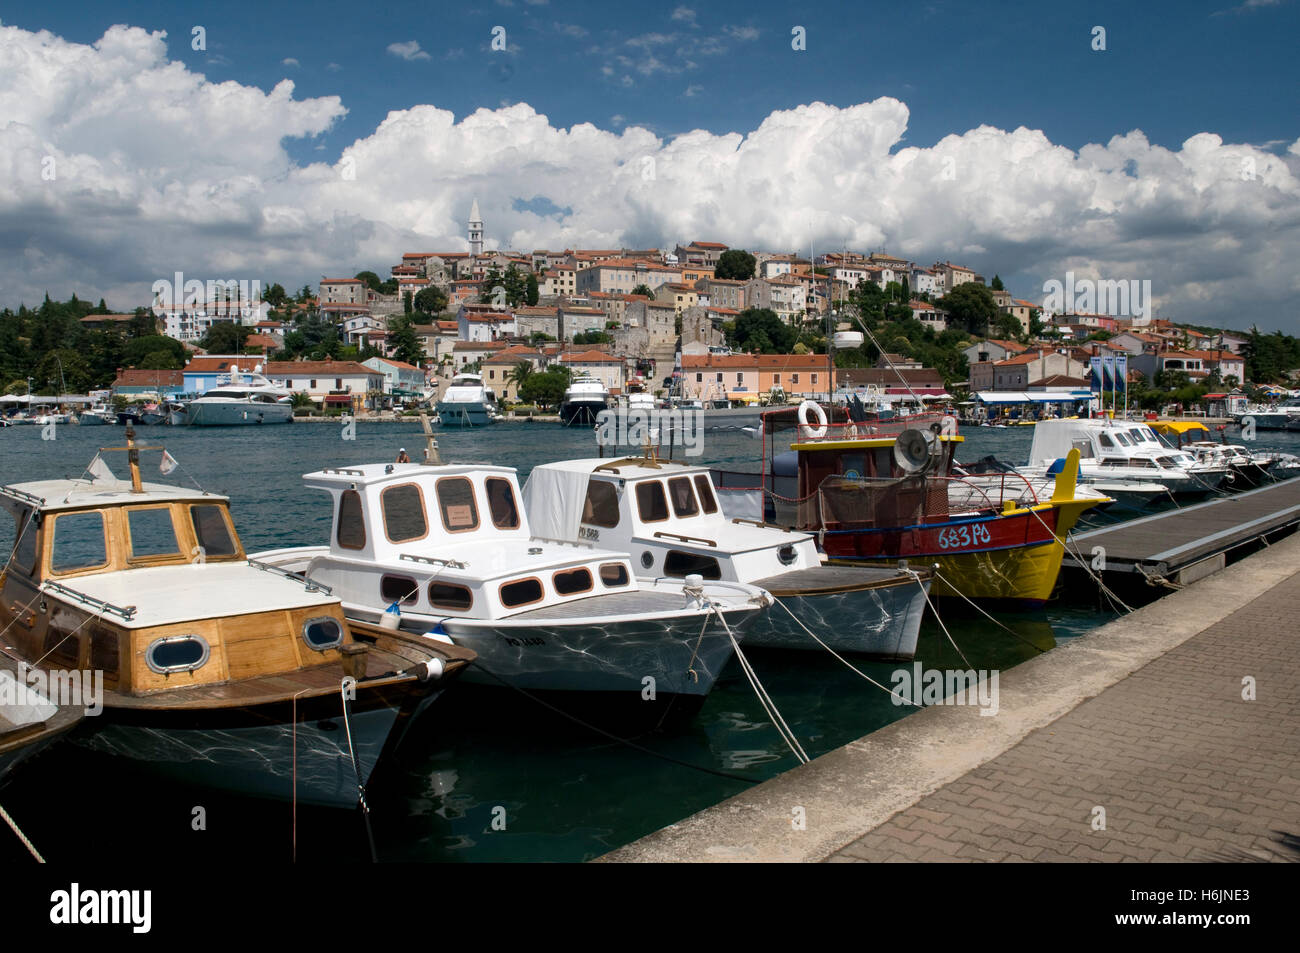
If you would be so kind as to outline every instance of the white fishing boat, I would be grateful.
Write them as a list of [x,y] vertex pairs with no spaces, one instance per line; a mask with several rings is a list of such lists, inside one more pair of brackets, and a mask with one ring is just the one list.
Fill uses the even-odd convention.
[[467,373],[456,374],[435,407],[443,426],[483,426],[494,422],[501,417],[496,397],[493,391],[484,385],[481,374]]
[[129,429],[125,448],[129,453],[131,480],[119,482],[97,456],[88,469],[92,480],[47,480],[0,487],[0,506],[15,519],[16,544],[0,578],[0,617],[11,655],[69,683],[82,684],[95,672],[102,690],[103,711],[82,743],[101,753],[130,758],[195,783],[253,795],[342,807],[353,806],[370,773],[406,727],[439,692],[439,679],[471,662],[473,654],[441,641],[415,639],[345,621],[339,599],[318,583],[249,561],[230,518],[228,498],[198,490],[141,481],[138,454],[158,447],[136,447]]
[[184,423],[191,426],[236,426],[291,423],[293,418],[292,391],[274,384],[261,374],[260,364],[252,372],[242,371],[237,367],[232,367],[230,373],[219,377],[215,388],[190,401],[184,416]]
[[540,465],[532,470],[524,489],[525,508],[535,533],[573,543],[591,543],[625,554],[646,584],[660,584],[698,575],[705,579],[751,585],[769,591],[781,602],[746,631],[744,645],[815,650],[824,648],[894,659],[914,657],[931,575],[927,567],[892,569],[823,565],[812,535],[780,529],[751,520],[727,518],[719,507],[707,467],[661,462],[648,457],[618,460],[586,459]]
[[561,421],[566,425],[593,426],[600,412],[608,408],[609,394],[604,384],[600,379],[588,374],[582,374],[573,378],[565,392],[560,408]]
[[1099,418],[1040,420],[1035,427],[1028,465],[1016,469],[1030,479],[1043,479],[1059,468],[1071,449],[1080,451],[1079,479],[1082,484],[1101,482],[1112,487],[1136,483],[1162,486],[1174,497],[1202,496],[1216,490],[1228,480],[1229,470],[1225,467],[1203,464],[1187,453],[1164,446],[1147,424]]
[[373,464],[317,471],[303,477],[308,486],[331,494],[334,516],[329,545],[276,550],[255,555],[258,560],[328,584],[342,601],[347,618],[396,626],[415,634],[442,634],[479,654],[471,681],[535,690],[622,694],[626,698],[670,699],[690,695],[702,701],[733,652],[733,639],[765,611],[772,597],[754,586],[678,578],[652,583],[638,581],[626,554],[535,536],[520,501],[516,472],[512,468],[476,465]]
[[79,413],[76,418],[76,423],[81,426],[99,426],[116,423],[116,414],[106,404],[96,403]]

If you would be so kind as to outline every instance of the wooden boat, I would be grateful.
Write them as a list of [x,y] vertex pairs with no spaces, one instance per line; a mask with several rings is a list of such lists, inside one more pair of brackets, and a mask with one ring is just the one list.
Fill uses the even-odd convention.
[[952,476],[953,452],[962,441],[953,420],[920,431],[913,426],[915,418],[851,421],[846,410],[833,407],[832,418],[810,425],[779,411],[764,417],[765,468],[761,474],[715,473],[719,496],[728,515],[753,517],[755,509],[768,521],[814,534],[832,564],[894,567],[900,559],[937,569],[932,594],[1039,604],[1049,599],[1059,574],[1066,536],[1083,512],[1107,500],[1103,497],[1075,495],[1079,455],[1073,451],[1054,483],[1051,497],[1043,500],[1019,474],[985,475],[977,479]]
[[780,599],[785,608],[775,606],[746,630],[743,645],[808,650],[832,649],[890,659],[909,659],[914,656],[931,576],[929,568],[876,568],[823,565],[813,537],[751,520],[727,517],[718,505],[708,468],[656,460],[650,452],[641,458],[572,460],[534,467],[522,493],[532,529],[541,536],[597,545],[627,554],[642,579],[681,579],[693,572],[710,579],[744,583],[762,588]]
[[84,716],[85,708],[80,699],[62,699],[45,684],[38,684],[28,677],[30,670],[22,661],[0,650],[0,785],[4,782],[18,764],[44,748],[79,724]]
[[92,463],[93,480],[50,480],[0,487],[0,503],[16,520],[16,545],[0,579],[0,622],[17,657],[52,673],[98,673],[104,682],[103,713],[82,742],[96,751],[132,758],[192,782],[248,794],[334,806],[354,805],[371,772],[445,683],[473,659],[473,653],[446,643],[347,623],[338,599],[316,582],[249,561],[230,518],[228,498],[197,490],[140,481],[140,451],[127,431],[127,450],[132,480],[118,482],[104,466]]

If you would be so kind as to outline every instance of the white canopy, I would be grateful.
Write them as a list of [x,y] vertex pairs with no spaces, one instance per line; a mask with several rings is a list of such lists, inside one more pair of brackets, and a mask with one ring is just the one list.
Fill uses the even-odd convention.
[[523,488],[523,500],[530,530],[535,536],[568,541],[577,540],[590,474],[594,466],[610,461],[598,460],[584,466],[582,461],[541,465],[533,469]]
[[32,405],[81,404],[90,404],[96,402],[91,397],[76,395],[42,396],[38,395],[8,395],[0,397],[0,403],[10,403],[27,406]]

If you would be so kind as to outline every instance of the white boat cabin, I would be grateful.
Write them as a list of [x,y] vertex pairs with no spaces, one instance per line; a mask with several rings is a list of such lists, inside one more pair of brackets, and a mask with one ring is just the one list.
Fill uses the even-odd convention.
[[1046,465],[1066,456],[1070,449],[1079,449],[1081,465],[1085,472],[1105,468],[1132,468],[1148,471],[1171,471],[1184,470],[1195,465],[1195,459],[1186,453],[1167,447],[1145,423],[1093,419],[1041,420],[1034,428],[1034,437],[1030,455],[1030,467]]
[[636,573],[647,578],[680,578],[697,573],[707,580],[747,583],[821,565],[813,537],[747,520],[729,519],[719,506],[708,468],[642,459],[583,459],[542,465],[533,469],[524,490],[525,507],[536,533],[569,541],[584,541],[630,554]]
[[303,478],[308,486],[329,491],[334,507],[329,547],[277,551],[260,555],[271,563],[288,567],[287,558],[304,562],[291,568],[326,579],[347,607],[375,615],[396,602],[402,614],[496,620],[523,612],[614,592],[634,591],[638,588],[627,555],[599,550],[589,544],[537,538],[530,530],[514,468],[480,465],[371,464],[312,472]]

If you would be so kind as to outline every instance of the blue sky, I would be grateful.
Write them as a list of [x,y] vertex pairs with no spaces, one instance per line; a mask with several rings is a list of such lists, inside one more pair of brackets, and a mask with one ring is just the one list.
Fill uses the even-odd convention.
[[[906,144],[923,145],[985,123],[1009,130],[1021,125],[1043,130],[1051,141],[1074,148],[1140,127],[1153,142],[1173,148],[1198,131],[1213,130],[1229,141],[1274,145],[1293,140],[1300,99],[1295,43],[1300,34],[1300,4],[1292,2],[1066,2],[865,4],[532,2],[434,3],[114,2],[3,5],[3,22],[91,44],[116,22],[167,32],[169,54],[215,82],[230,79],[268,89],[285,77],[294,80],[298,97],[340,95],[349,115],[319,139],[286,144],[294,157],[308,161],[370,133],[389,111],[427,102],[451,110],[458,119],[479,108],[525,100],[559,127],[586,121],[615,132],[627,124],[642,125],[664,138],[696,128],[747,133],[772,111],[819,100],[841,107],[892,95],[912,110]],[[415,41],[421,49],[411,60],[386,52],[391,44]],[[504,26],[511,52],[490,51],[492,27]],[[797,54],[790,47],[795,24],[807,29],[807,50]],[[194,25],[207,29],[207,52],[189,49]],[[1106,51],[1091,50],[1095,25],[1106,29]]]

